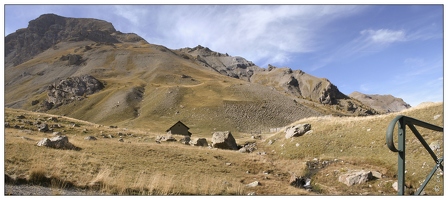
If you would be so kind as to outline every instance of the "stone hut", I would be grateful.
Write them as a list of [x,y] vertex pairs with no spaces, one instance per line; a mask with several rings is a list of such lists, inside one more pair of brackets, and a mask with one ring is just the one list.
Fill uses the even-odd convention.
[[187,136],[191,137],[192,133],[188,131],[190,129],[185,124],[180,121],[178,121],[172,126],[168,129],[166,130],[167,134],[173,134]]

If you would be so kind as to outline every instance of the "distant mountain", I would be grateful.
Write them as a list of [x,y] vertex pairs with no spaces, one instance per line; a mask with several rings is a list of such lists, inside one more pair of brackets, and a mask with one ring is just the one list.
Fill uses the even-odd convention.
[[188,54],[199,64],[223,75],[270,87],[275,89],[281,92],[285,92],[294,96],[327,105],[337,105],[337,109],[361,115],[366,115],[375,114],[376,111],[350,99],[351,98],[342,93],[326,78],[320,78],[307,74],[300,70],[293,70],[289,68],[280,68],[270,65],[267,70],[256,65],[252,62],[238,56],[231,56],[226,53],[215,52],[206,47],[199,46],[192,48],[183,48],[176,51],[182,54]]
[[213,130],[229,130],[246,132],[256,130],[267,130],[272,127],[281,127],[306,117],[325,115],[367,115],[376,114],[375,110],[366,105],[343,94],[328,79],[315,77],[300,70],[270,66],[266,69],[259,67],[244,58],[216,52],[201,46],[172,50],[160,45],[150,44],[138,35],[116,31],[112,24],[103,20],[68,18],[52,14],[44,14],[29,23],[28,27],[17,31],[5,37],[5,107],[16,108],[62,115],[102,124],[138,127],[153,131],[163,131],[179,120],[188,125],[192,132],[208,133]]
[[383,113],[398,112],[411,107],[410,105],[406,103],[403,99],[394,97],[395,96],[389,95],[377,95],[379,94],[370,95],[364,94],[356,91],[352,93],[349,96],[362,102],[362,103],[367,105],[373,108],[378,111]]
[[138,42],[139,41],[146,43],[144,39],[135,34],[124,34],[116,30],[111,23],[101,20],[85,18],[69,18],[63,17],[53,14],[45,14],[30,22],[27,28],[17,30],[17,31],[5,37],[5,66],[17,65],[32,58],[36,55],[52,47],[59,42],[70,41],[75,42],[88,40],[100,43]]

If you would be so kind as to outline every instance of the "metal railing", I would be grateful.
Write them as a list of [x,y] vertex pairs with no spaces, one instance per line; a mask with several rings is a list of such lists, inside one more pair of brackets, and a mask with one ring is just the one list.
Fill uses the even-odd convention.
[[[418,189],[415,195],[420,195],[423,190],[427,184],[438,168],[440,168],[443,172],[443,158],[438,158],[434,152],[426,142],[418,131],[414,125],[426,128],[432,130],[436,131],[443,132],[443,128],[435,125],[431,124],[412,118],[401,115],[399,115],[390,122],[386,134],[386,142],[389,149],[394,152],[398,152],[398,195],[404,195],[405,183],[405,148],[406,124],[428,152],[435,162],[435,165],[430,173],[422,184]],[[395,147],[393,139],[393,133],[395,126],[398,121],[398,149]]]

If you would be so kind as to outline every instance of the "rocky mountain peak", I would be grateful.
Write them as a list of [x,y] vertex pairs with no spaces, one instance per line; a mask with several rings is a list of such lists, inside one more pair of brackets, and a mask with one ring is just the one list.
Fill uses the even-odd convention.
[[64,17],[53,14],[44,14],[39,17],[30,21],[27,28],[17,30],[17,31],[5,37],[5,60],[7,61],[4,66],[14,66],[24,62],[32,58],[36,55],[50,48],[60,42],[66,42],[89,41],[107,43],[131,42],[142,41],[146,42],[144,39],[134,34],[126,34],[116,31],[112,24],[103,20],[87,18],[72,18]]
[[255,71],[263,71],[263,69],[255,65],[253,62],[249,61],[242,57],[238,56],[231,56],[226,53],[221,53],[210,50],[209,48],[199,45],[193,48],[182,48],[177,50],[178,52],[183,53],[190,55],[195,58],[196,62],[205,67],[207,67],[223,75],[248,81]]

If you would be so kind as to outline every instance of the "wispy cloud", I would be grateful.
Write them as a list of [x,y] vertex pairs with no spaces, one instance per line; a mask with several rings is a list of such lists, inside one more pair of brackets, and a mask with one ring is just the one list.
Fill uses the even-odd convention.
[[371,43],[371,45],[376,44],[388,44],[396,42],[405,41],[406,39],[406,33],[402,30],[397,30],[381,29],[377,30],[367,29],[369,30],[364,30],[360,33],[361,35],[366,37],[366,41]]
[[156,5],[152,6],[143,6],[137,9],[123,6],[116,6],[116,14],[126,19],[137,26],[141,26],[153,20],[152,26],[145,31],[141,30],[137,33],[152,43],[162,44],[170,48],[193,47],[200,44],[213,50],[234,55],[242,56],[262,66],[270,62],[285,63],[291,60],[291,54],[316,51],[319,41],[317,37],[321,27],[333,20],[359,12],[362,8],[354,6],[324,6],[302,5],[174,5]]

